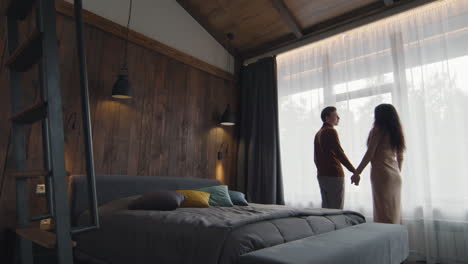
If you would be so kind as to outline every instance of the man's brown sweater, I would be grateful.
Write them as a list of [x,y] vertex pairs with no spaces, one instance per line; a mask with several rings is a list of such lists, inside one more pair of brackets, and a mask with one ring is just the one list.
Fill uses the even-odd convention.
[[321,129],[317,133],[315,137],[314,144],[314,156],[315,163],[317,167],[318,172],[318,176],[344,177],[344,172],[341,164],[343,164],[349,171],[354,172],[355,168],[348,159],[340,145],[337,131],[328,123],[324,123]]

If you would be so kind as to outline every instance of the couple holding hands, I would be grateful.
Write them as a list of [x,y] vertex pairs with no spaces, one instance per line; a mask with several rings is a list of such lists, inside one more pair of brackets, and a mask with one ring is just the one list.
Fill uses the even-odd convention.
[[359,166],[355,168],[347,158],[340,144],[338,134],[334,127],[338,125],[340,118],[335,107],[327,107],[322,110],[321,117],[323,124],[322,128],[317,132],[314,142],[314,159],[318,173],[318,180],[321,191],[322,203],[322,208],[329,208],[342,209],[344,202],[344,174],[341,163],[352,173],[351,184],[359,185],[361,179],[360,175],[369,162],[371,163],[371,178],[373,201],[374,222],[397,224],[401,224],[401,188],[402,182],[400,173],[402,168],[403,156],[405,149],[405,140],[401,123],[396,109],[391,104],[381,104],[374,109],[375,120],[367,141],[367,150]]

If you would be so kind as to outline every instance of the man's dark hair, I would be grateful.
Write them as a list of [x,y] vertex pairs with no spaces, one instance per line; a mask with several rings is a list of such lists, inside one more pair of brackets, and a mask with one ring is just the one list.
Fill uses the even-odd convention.
[[321,113],[321,118],[323,122],[326,122],[326,118],[332,113],[337,111],[336,107],[331,106],[327,106],[329,107],[324,108]]

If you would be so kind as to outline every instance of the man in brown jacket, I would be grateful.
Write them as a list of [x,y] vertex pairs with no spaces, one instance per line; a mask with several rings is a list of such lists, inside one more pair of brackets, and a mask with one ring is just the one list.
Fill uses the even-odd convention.
[[323,124],[322,128],[316,134],[314,142],[314,159],[318,173],[318,181],[320,186],[322,199],[322,207],[327,208],[342,209],[344,204],[344,172],[341,164],[343,164],[350,172],[355,173],[355,168],[348,159],[340,145],[338,134],[334,127],[338,125],[340,118],[335,107],[327,107],[322,110],[321,117]]

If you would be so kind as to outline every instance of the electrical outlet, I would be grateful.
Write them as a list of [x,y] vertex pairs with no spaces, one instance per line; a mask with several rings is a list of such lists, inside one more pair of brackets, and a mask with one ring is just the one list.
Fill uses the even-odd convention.
[[36,187],[36,194],[45,194],[46,192],[45,184],[37,184]]

